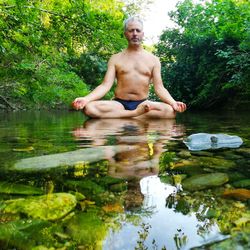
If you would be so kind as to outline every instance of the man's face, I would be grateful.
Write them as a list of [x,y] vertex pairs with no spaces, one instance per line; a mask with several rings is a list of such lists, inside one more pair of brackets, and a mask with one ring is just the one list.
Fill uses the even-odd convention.
[[127,28],[124,34],[127,39],[129,43],[130,44],[137,45],[141,44],[144,35],[143,28],[140,22],[136,21],[131,21],[127,24]]

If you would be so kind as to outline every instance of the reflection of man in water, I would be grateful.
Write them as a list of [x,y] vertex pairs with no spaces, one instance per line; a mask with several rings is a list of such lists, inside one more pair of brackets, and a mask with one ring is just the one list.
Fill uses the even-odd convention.
[[[88,95],[84,97],[79,97],[74,100],[73,105],[74,109],[83,109],[85,113],[91,117],[98,118],[123,118],[143,116],[149,118],[174,118],[177,112],[182,112],[186,110],[186,104],[175,100],[173,98],[163,84],[161,77],[161,67],[159,59],[157,57],[143,49],[142,44],[144,34],[142,21],[136,17],[131,17],[124,22],[124,33],[128,43],[128,47],[123,51],[112,56],[108,63],[108,68],[102,83],[98,86]],[[163,102],[154,102],[148,100],[149,88],[151,81],[157,95],[161,100]],[[116,78],[117,84],[115,90],[115,99],[107,101],[101,99],[110,90],[114,83]]]
[[158,161],[159,157],[162,152],[162,148],[164,143],[173,136],[179,135],[176,133],[182,133],[182,131],[178,131],[177,126],[175,126],[175,120],[162,119],[158,120],[146,120],[124,119],[90,119],[84,123],[83,127],[74,130],[74,135],[79,142],[86,146],[96,146],[113,145],[118,147],[121,146],[126,146],[122,152],[118,152],[115,156],[109,173],[115,177],[137,177],[137,178],[158,173]]
[[156,120],[114,119],[90,119],[84,123],[83,127],[79,128],[74,131],[74,135],[79,142],[86,146],[100,146],[107,145],[124,146],[125,149],[115,154],[108,146],[106,152],[106,159],[110,160],[110,165],[108,174],[113,177],[118,178],[123,178],[128,180],[128,197],[126,201],[128,207],[139,205],[143,201],[143,197],[140,191],[140,180],[144,177],[158,174],[158,168],[159,158],[163,150],[164,145],[172,136],[181,136],[183,132],[183,129],[175,125],[175,120],[163,119]]

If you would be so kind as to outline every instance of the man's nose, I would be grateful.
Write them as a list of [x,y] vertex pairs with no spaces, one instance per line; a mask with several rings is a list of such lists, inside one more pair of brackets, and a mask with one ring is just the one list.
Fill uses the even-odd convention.
[[133,30],[133,35],[137,35],[138,32],[135,30]]

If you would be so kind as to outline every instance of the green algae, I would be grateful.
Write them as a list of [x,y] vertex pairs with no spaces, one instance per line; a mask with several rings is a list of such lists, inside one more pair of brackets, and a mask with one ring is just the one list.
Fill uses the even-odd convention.
[[66,215],[75,208],[77,202],[76,198],[72,194],[64,193],[54,193],[46,195],[34,197],[24,198],[9,200],[5,201],[2,207],[2,213],[19,214],[24,214],[28,216],[28,217],[45,220],[51,220],[51,221],[60,219]]
[[[49,222],[40,220],[29,220],[25,219],[27,220],[21,220],[10,222],[4,224],[0,224],[0,239],[1,249],[10,249],[10,247],[22,250],[28,250],[33,248],[40,239],[41,242],[42,238],[41,230],[51,225]],[[48,242],[48,237],[47,240]]]
[[74,241],[79,245],[84,245],[85,249],[92,249],[101,250],[102,248],[103,241],[108,232],[108,225],[105,221],[100,218],[103,216],[100,216],[101,211],[99,209],[93,208],[92,209],[88,209],[87,212],[79,213],[76,214],[71,220],[67,222],[65,231],[72,239]]

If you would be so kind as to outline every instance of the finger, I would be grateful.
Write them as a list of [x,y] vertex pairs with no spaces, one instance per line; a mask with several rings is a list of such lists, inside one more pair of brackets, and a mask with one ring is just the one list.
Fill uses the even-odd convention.
[[72,102],[72,105],[76,106],[78,102],[79,101],[75,100]]
[[77,101],[73,101],[75,102],[72,102],[72,107],[77,110],[79,109],[79,103]]
[[186,109],[186,104],[185,103],[181,103],[180,108],[181,106],[181,112],[184,112]]
[[179,105],[179,112],[183,112],[184,111],[184,107],[181,103],[181,105]]
[[184,112],[187,108],[187,107],[185,103],[184,104]]

